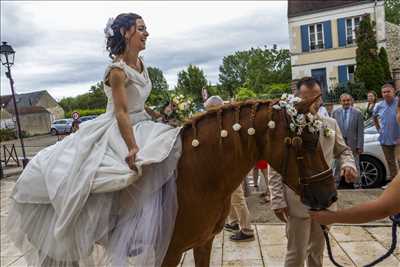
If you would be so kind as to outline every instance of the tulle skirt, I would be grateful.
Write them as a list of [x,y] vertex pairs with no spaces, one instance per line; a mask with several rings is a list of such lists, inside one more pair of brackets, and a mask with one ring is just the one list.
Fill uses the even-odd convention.
[[[84,193],[87,182],[76,188],[68,184],[75,184],[68,181],[68,177],[61,182],[59,187],[51,190],[47,188],[41,190],[48,192],[54,191],[54,197],[49,197],[49,202],[44,197],[34,192],[27,198],[27,185],[33,182],[28,179],[29,183],[18,182],[12,196],[6,228],[10,238],[23,253],[29,266],[46,266],[57,267],[80,266],[160,266],[168,248],[173,233],[178,206],[176,189],[177,165],[181,151],[181,139],[175,137],[172,144],[161,161],[141,165],[141,176],[128,186],[121,190],[110,192],[103,192],[104,190],[94,190],[95,178],[90,182],[88,187],[90,191],[86,198]],[[147,150],[144,136],[151,137],[150,128],[164,127],[151,122],[136,125],[135,131],[143,150]],[[96,156],[102,158],[100,165],[96,170],[107,169],[106,163],[107,153]],[[51,156],[39,156],[32,164],[32,169],[36,163],[43,164],[44,159],[51,161]],[[48,186],[54,184],[49,182],[47,177],[41,186]],[[78,205],[74,202],[75,195],[78,196]],[[145,155],[152,152],[148,150],[141,152]],[[62,204],[59,200],[66,200]],[[55,147],[48,150],[57,150]],[[92,174],[96,177],[103,176]],[[158,134],[156,130],[153,134]]]

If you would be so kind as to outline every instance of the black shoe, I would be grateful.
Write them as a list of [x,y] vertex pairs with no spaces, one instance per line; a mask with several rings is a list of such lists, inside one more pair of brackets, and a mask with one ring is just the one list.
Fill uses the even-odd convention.
[[240,229],[238,224],[228,224],[228,223],[224,225],[224,229],[230,232],[231,232],[235,233],[239,231]]
[[255,239],[254,235],[248,235],[244,233],[241,231],[238,232],[230,237],[230,240],[236,242],[247,242],[255,240]]

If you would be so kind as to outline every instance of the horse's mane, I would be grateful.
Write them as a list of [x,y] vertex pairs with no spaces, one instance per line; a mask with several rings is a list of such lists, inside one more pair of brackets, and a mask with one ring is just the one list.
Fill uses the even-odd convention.
[[200,121],[212,116],[216,116],[219,111],[234,111],[238,109],[240,110],[241,109],[245,107],[251,107],[258,103],[259,106],[264,105],[270,108],[271,104],[277,102],[273,100],[247,100],[245,101],[235,102],[223,105],[218,107],[212,108],[209,110],[196,115],[185,121],[183,125],[184,129],[192,127],[193,125],[197,125]]

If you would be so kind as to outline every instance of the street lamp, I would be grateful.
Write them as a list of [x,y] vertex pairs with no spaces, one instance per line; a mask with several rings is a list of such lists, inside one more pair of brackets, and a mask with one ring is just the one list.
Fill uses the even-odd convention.
[[6,66],[7,67],[6,76],[10,81],[10,83],[15,112],[17,127],[18,135],[20,140],[23,157],[22,161],[24,169],[27,164],[28,164],[28,160],[26,156],[24,144],[22,134],[17,106],[16,101],[14,87],[14,81],[12,78],[11,74],[11,70],[10,68],[14,63],[15,52],[11,46],[6,43],[8,42],[2,42],[2,44],[0,47],[0,57],[2,65]]

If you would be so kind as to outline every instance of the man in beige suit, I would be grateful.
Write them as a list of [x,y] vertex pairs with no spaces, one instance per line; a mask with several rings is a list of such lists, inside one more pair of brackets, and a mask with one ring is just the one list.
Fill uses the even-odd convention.
[[[323,267],[324,239],[320,224],[312,220],[307,209],[301,202],[299,196],[294,193],[290,188],[283,184],[280,174],[269,167],[269,188],[271,192],[271,207],[279,219],[286,223],[286,235],[288,240],[286,257],[285,258],[285,267],[302,267],[307,259],[307,266],[312,267]],[[324,125],[320,132],[320,141],[327,164],[332,166],[334,158],[340,161],[341,165],[341,173],[349,183],[356,180],[357,175],[357,171],[352,153],[350,149],[345,143],[339,128],[335,120],[328,117],[320,117]],[[305,77],[298,82],[297,87],[298,96],[304,99],[311,99],[321,94],[320,85],[318,81],[310,77]],[[317,107],[313,106],[310,111],[315,114],[317,113]]]

